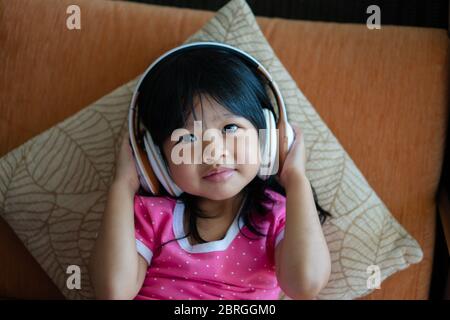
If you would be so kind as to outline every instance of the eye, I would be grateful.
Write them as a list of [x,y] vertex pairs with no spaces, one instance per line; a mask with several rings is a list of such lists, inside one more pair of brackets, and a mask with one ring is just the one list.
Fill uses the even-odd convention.
[[224,132],[227,133],[233,133],[237,131],[239,127],[238,125],[234,124],[228,124],[224,126]]
[[178,139],[177,143],[181,142],[185,142],[187,143],[196,141],[197,139],[194,134],[185,134],[187,135],[180,136],[180,138]]

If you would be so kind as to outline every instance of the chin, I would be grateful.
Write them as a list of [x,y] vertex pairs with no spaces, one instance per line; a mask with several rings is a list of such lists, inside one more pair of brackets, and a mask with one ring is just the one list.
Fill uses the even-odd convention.
[[221,187],[215,188],[211,188],[204,193],[203,192],[203,197],[212,200],[220,201],[221,200],[225,200],[231,198],[236,195],[241,191],[234,187],[232,189],[228,190],[223,188],[223,186]]
[[204,185],[202,191],[203,196],[211,200],[218,200],[216,201],[229,199],[235,196],[241,192],[245,186],[238,183],[227,185],[229,186],[222,184],[219,183],[214,186],[208,185]]
[[219,201],[220,201],[232,198],[235,194],[226,195],[220,196],[216,194],[214,195],[205,195],[204,198],[206,198],[210,200]]

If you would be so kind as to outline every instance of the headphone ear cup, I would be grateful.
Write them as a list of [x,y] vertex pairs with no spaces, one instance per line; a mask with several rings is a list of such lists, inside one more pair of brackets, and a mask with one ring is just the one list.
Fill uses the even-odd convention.
[[159,148],[153,143],[151,136],[148,131],[145,131],[144,140],[145,147],[147,155],[153,170],[159,180],[165,189],[170,195],[175,196],[179,196],[183,192],[175,183],[172,179],[168,171]]
[[260,148],[261,152],[261,163],[258,175],[262,180],[265,180],[275,173],[273,169],[278,170],[276,161],[278,149],[277,146],[278,144],[275,119],[272,112],[268,108],[263,108],[263,110],[266,126],[265,134],[262,135]]

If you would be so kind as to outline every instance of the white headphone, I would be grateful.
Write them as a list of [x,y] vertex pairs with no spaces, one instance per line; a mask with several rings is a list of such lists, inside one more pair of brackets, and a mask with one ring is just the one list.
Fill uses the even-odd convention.
[[222,49],[243,59],[254,68],[255,72],[259,72],[264,76],[276,99],[278,108],[278,122],[276,122],[272,111],[266,108],[262,108],[266,124],[265,136],[261,137],[261,166],[257,176],[264,180],[270,176],[277,173],[282,166],[287,153],[294,140],[294,132],[288,121],[284,101],[278,87],[266,69],[253,57],[239,49],[226,44],[215,42],[194,42],[171,49],[154,61],[143,74],[136,86],[131,102],[129,112],[129,129],[130,143],[141,185],[146,191],[156,195],[160,195],[160,183],[171,196],[179,196],[183,191],[175,183],[171,177],[160,150],[154,143],[150,134],[138,118],[138,106],[136,102],[139,95],[141,83],[150,74],[152,69],[167,57],[173,54],[187,51],[213,47]]

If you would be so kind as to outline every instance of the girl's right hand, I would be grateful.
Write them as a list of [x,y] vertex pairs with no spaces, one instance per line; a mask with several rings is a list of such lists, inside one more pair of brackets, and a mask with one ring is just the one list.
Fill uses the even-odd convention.
[[138,191],[140,184],[135,164],[135,161],[132,154],[132,150],[129,141],[129,133],[127,132],[124,136],[119,153],[116,160],[116,169],[114,178],[114,182],[124,183],[129,186],[134,193]]
[[276,178],[282,187],[283,186],[286,190],[291,182],[306,177],[306,157],[305,144],[302,130],[298,126],[291,124],[295,134],[295,137],[292,145],[287,154],[280,174],[276,176]]

